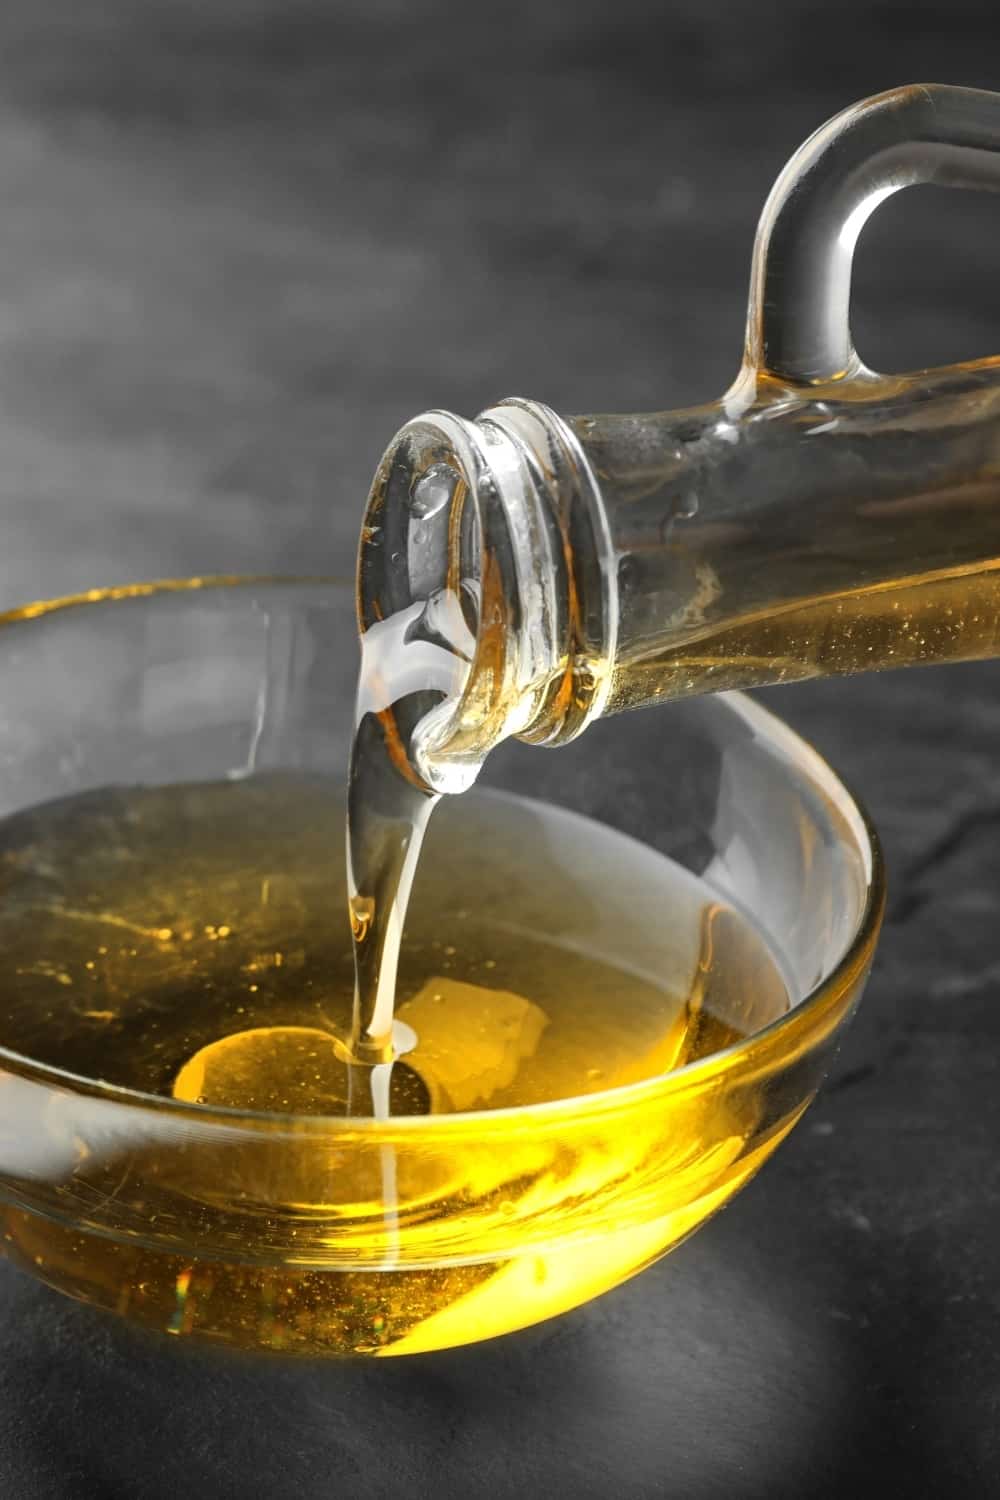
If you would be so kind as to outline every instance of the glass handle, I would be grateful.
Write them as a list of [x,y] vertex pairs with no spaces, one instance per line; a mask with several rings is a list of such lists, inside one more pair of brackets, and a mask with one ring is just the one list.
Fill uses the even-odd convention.
[[867,373],[854,348],[848,323],[853,252],[861,229],[874,209],[897,189],[923,182],[953,187],[1000,189],[1000,94],[945,85],[910,85],[867,99],[843,111],[818,130],[789,161],[765,203],[755,242],[744,366],[792,383],[811,384],[848,378]]

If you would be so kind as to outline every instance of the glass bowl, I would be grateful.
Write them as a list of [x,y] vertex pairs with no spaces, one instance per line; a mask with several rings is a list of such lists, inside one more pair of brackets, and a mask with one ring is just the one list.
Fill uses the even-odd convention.
[[[862,812],[824,762],[782,723],[745,697],[725,694],[596,724],[576,743],[555,751],[505,745],[486,768],[487,796],[506,796],[511,819],[531,817],[525,793],[600,820],[618,841],[629,899],[650,901],[649,860],[667,854],[752,921],[779,960],[792,1007],[743,1041],[649,1079],[536,1105],[384,1120],[239,1111],[137,1091],[0,1049],[0,1210],[6,1256],[59,1291],[174,1335],[305,1355],[402,1354],[470,1342],[532,1324],[601,1294],[664,1254],[726,1202],[776,1148],[810,1103],[868,975],[884,903],[879,848]],[[347,762],[358,655],[352,591],[339,582],[219,579],[143,585],[31,606],[0,621],[0,819],[92,789],[240,780],[286,771],[340,777]],[[76,1004],[77,978],[48,974],[58,1004]],[[526,845],[523,892],[544,873]],[[647,927],[669,929],[671,912],[650,908]],[[392,1213],[382,1189],[393,1180]]]

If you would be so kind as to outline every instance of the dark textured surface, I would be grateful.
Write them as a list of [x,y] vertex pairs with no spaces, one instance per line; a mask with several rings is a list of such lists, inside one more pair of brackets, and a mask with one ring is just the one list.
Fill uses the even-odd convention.
[[[1000,87],[993,4],[730,4],[723,0],[572,0],[530,8],[375,0],[208,0],[200,6],[153,0],[10,0],[0,10],[0,490],[0,603],[132,578],[218,570],[350,569],[362,492],[384,441],[413,411],[439,403],[469,413],[504,393],[537,396],[565,412],[684,404],[716,395],[734,371],[755,216],[784,157],[822,118],[860,94],[920,77]],[[1,1271],[0,1494],[17,1499],[204,1496],[681,1497],[993,1494],[1000,1484],[1000,1092],[999,668],[991,665],[782,690],[770,702],[815,740],[866,799],[885,837],[894,899],[871,990],[823,1098],[749,1191],[676,1255],[600,1303],[531,1334],[455,1354],[368,1368],[249,1365],[146,1339]],[[862,353],[885,369],[981,354],[1000,347],[996,292],[999,203],[925,192],[890,203],[863,237],[856,322]]]

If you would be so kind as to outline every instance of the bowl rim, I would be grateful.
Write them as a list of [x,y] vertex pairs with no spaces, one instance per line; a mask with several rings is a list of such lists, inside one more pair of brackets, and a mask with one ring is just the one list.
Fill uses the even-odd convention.
[[[654,1077],[592,1093],[530,1104],[441,1115],[401,1116],[382,1121],[369,1117],[307,1115],[259,1111],[183,1101],[73,1073],[0,1046],[0,1071],[116,1108],[191,1121],[201,1128],[266,1130],[276,1135],[292,1129],[300,1141],[304,1133],[393,1137],[412,1133],[446,1135],[475,1121],[487,1132],[494,1127],[507,1131],[517,1119],[533,1129],[544,1123],[560,1124],[641,1107],[651,1096],[675,1097],[751,1064],[756,1055],[763,1070],[775,1064],[774,1044],[788,1032],[801,1031],[804,1050],[822,1040],[839,1023],[843,997],[854,990],[870,968],[886,905],[885,865],[881,842],[864,802],[806,739],[778,716],[741,692],[730,691],[711,695],[763,737],[772,751],[780,751],[834,802],[853,832],[867,875],[863,905],[850,941],[827,975],[783,1015],[739,1041]],[[342,575],[208,574],[112,585],[38,601],[0,611],[0,631],[84,607],[123,604],[169,596],[202,593],[223,596],[228,589],[328,587],[342,596],[354,593],[354,582]],[[832,1013],[831,1025],[824,1030],[823,1020]]]

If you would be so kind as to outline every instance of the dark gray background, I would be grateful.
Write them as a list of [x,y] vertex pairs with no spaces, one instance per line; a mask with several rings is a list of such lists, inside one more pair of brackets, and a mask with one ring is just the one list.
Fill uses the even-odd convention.
[[[404,418],[435,403],[469,414],[507,393],[539,397],[564,412],[690,404],[719,394],[737,364],[754,219],[784,158],[817,123],[854,98],[897,83],[931,79],[1000,88],[1000,24],[994,4],[579,0],[499,7],[446,0],[160,0],[6,0],[0,12],[0,606],[119,580],[212,571],[350,570],[362,497],[382,446]],[[364,1369],[242,1363],[149,1340],[1,1271],[0,1494],[20,1497],[533,1497],[989,1495],[1000,1485],[1000,1095],[1000,907],[999,668],[990,664],[780,690],[770,702],[810,734],[870,804],[886,842],[894,898],[871,990],[823,1098],[765,1172],[731,1208],[666,1262],[590,1308],[526,1335],[454,1354]],[[863,356],[892,370],[1000,349],[1000,200],[904,193],[881,211],[860,245],[855,324]]]

